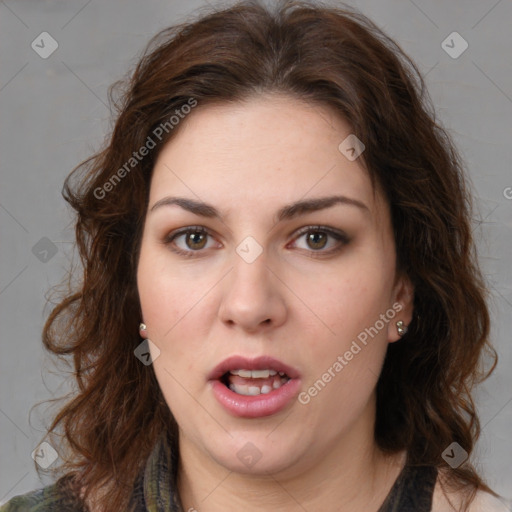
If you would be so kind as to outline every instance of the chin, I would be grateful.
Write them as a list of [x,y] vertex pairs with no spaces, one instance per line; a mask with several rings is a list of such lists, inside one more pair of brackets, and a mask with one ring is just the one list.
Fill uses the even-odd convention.
[[289,443],[289,446],[283,446],[282,442],[277,443],[269,439],[268,434],[260,435],[256,435],[252,438],[246,434],[240,439],[233,438],[228,445],[224,445],[223,449],[219,450],[218,447],[223,445],[221,443],[215,444],[209,452],[216,463],[233,472],[246,475],[263,476],[267,476],[270,474],[285,473],[289,472],[302,457],[302,450],[298,450],[296,445]]

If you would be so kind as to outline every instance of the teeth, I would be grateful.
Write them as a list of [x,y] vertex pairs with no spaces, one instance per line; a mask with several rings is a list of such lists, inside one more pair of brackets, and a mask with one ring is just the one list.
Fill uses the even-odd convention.
[[270,370],[253,370],[252,373],[252,378],[268,378],[270,374],[269,371]]
[[272,387],[268,385],[263,385],[262,387],[251,385],[252,386],[230,383],[229,388],[237,394],[248,396],[257,396],[261,394],[266,394],[270,393],[273,389],[277,389],[281,387],[287,381],[284,379],[276,379],[274,382]]
[[261,390],[259,387],[255,386],[249,386],[248,389],[249,395],[252,396],[256,396],[260,394],[261,394]]
[[[246,384],[231,382],[233,380],[240,380],[238,379],[229,379],[226,383],[231,390],[238,394],[248,396],[257,396],[261,394],[267,394],[278,389],[288,381],[289,377],[283,372],[277,372],[276,370],[266,369],[255,370],[239,369],[229,371],[230,375],[241,377],[245,379],[249,379]],[[261,379],[261,384],[259,384],[257,379]]]
[[[273,376],[277,375],[277,371],[267,369],[265,370],[249,370],[240,369],[236,370],[232,370],[229,372],[233,375],[236,375],[245,378],[268,378],[269,376]],[[285,376],[284,372],[279,372],[280,376]]]

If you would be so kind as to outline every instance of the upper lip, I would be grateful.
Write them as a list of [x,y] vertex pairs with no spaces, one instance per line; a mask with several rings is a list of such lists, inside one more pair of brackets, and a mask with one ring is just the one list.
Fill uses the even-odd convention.
[[250,359],[239,355],[234,355],[224,360],[216,366],[208,376],[208,380],[218,380],[226,373],[232,370],[244,369],[247,370],[260,370],[269,369],[279,372],[283,372],[291,379],[300,377],[299,371],[281,361],[270,356],[262,356]]

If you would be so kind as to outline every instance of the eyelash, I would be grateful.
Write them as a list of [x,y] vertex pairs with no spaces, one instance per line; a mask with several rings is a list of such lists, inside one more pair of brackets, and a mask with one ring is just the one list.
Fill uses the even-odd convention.
[[[310,250],[312,258],[319,258],[337,253],[346,245],[350,242],[349,237],[344,233],[330,228],[326,226],[316,225],[314,226],[307,226],[299,230],[294,239],[294,241],[306,234],[313,233],[324,233],[333,238],[340,244],[336,247],[329,250]],[[176,247],[173,243],[176,238],[182,235],[193,234],[201,234],[213,236],[208,229],[201,226],[190,226],[175,231],[166,236],[163,242],[166,245],[175,253],[185,257],[197,257],[197,254],[203,252],[202,250],[193,250],[185,251]]]

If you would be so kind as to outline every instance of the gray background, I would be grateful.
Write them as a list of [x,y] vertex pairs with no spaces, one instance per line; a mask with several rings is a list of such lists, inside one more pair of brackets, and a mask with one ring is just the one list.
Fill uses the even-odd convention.
[[[51,286],[60,283],[71,260],[73,235],[70,214],[61,196],[62,182],[71,169],[98,147],[109,127],[106,88],[127,72],[150,37],[160,29],[183,20],[190,11],[209,3],[200,1],[72,0],[64,1],[0,0],[0,82],[2,186],[0,192],[0,224],[1,228],[0,291],[2,348],[0,402],[0,504],[12,497],[52,482],[37,477],[31,453],[44,436],[50,413],[58,410],[44,405],[29,411],[36,402],[60,396],[69,389],[69,376],[56,368],[43,350],[39,335],[49,309],[45,298]],[[501,359],[494,375],[479,389],[477,401],[484,430],[477,451],[479,466],[493,488],[508,498],[512,498],[512,372],[512,319],[512,190],[511,153],[512,115],[512,1],[506,0],[423,1],[419,0],[365,0],[348,2],[369,16],[408,52],[426,76],[426,81],[440,120],[451,132],[468,166],[483,223],[475,224],[482,265],[492,293],[493,339]],[[456,59],[447,54],[440,43],[455,30],[468,42],[469,48]],[[41,58],[30,45],[45,30],[58,42],[58,49],[46,59]]]

